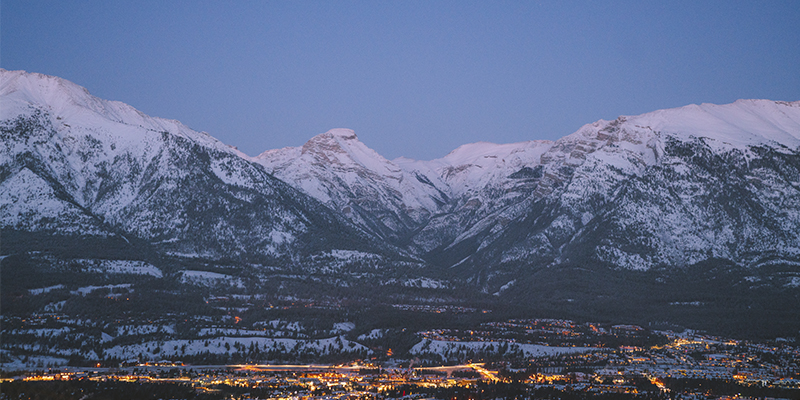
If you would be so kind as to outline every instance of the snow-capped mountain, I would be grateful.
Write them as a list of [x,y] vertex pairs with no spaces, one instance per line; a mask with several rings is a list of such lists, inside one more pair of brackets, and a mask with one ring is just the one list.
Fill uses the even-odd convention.
[[137,239],[164,254],[215,259],[268,260],[297,257],[301,254],[319,250],[372,248],[367,237],[359,233],[337,214],[270,175],[245,155],[204,133],[194,131],[176,121],[148,117],[126,104],[98,99],[79,86],[59,78],[3,69],[0,73],[0,133],[2,137],[0,196],[0,221],[6,242],[21,232],[60,236]]
[[314,137],[301,147],[266,151],[255,158],[271,173],[342,213],[364,229],[418,254],[422,254],[449,243],[483,217],[504,208],[530,192],[530,178],[536,176],[540,158],[553,144],[548,141],[537,141],[500,145],[489,143],[476,143],[462,146],[441,159],[429,161],[419,161],[403,158],[389,161],[359,141],[355,133],[346,129],[335,129]]
[[[726,259],[743,266],[800,259],[800,102],[789,103],[764,100],[743,100],[727,105],[695,105],[592,123],[555,142],[535,141],[511,144],[474,143],[462,146],[439,160],[421,161],[399,158],[390,162],[363,145],[351,131],[337,130],[317,136],[302,147],[269,151],[258,157],[276,176],[340,210],[366,230],[376,232],[374,221],[412,211],[404,224],[384,223],[379,233],[432,263],[484,281],[497,275],[497,285],[511,280],[522,264],[526,269],[566,263],[600,264],[635,270],[690,265],[710,259]],[[352,214],[350,206],[367,200],[369,207]]]
[[375,254],[388,254],[390,258],[428,262],[427,270],[446,271],[454,280],[471,281],[492,292],[537,269],[558,265],[600,265],[627,270],[680,268],[711,260],[726,260],[743,267],[800,261],[800,103],[744,99],[728,105],[695,105],[592,123],[554,142],[536,141],[508,144],[477,143],[464,145],[437,160],[386,159],[363,144],[352,130],[337,129],[315,136],[301,147],[269,150],[252,159],[204,133],[196,132],[175,121],[149,117],[124,104],[95,98],[82,88],[63,79],[15,71],[0,72],[0,125],[4,145],[0,154],[0,223],[6,239],[23,233],[139,240],[160,254],[236,260],[296,260],[303,255],[315,260],[336,260],[337,270],[375,264]]
[[266,151],[255,158],[267,171],[345,215],[366,231],[399,244],[449,202],[448,194],[442,190],[447,187],[437,180],[432,181],[418,173],[408,172],[361,143],[351,129],[334,129],[314,137],[301,147]]
[[680,268],[713,259],[728,260],[742,266],[752,267],[770,263],[795,263],[800,257],[800,102],[787,103],[762,100],[741,100],[729,105],[694,105],[586,125],[577,132],[559,140],[541,157],[542,173],[523,213],[502,230],[492,227],[499,233],[486,235],[461,254],[455,254],[450,258],[469,257],[464,263],[482,271],[485,279],[507,266],[513,266],[497,284],[513,280],[520,266],[541,266],[566,263],[586,265],[601,264],[628,269],[645,270],[660,267]]
[[431,179],[441,180],[446,183],[452,196],[470,196],[483,190],[488,186],[498,184],[512,174],[517,172],[526,167],[530,168],[539,164],[541,156],[554,144],[550,141],[530,141],[526,142],[499,145],[493,143],[481,142],[463,145],[451,152],[443,158],[429,161],[418,161],[400,157],[394,161],[406,170],[416,170],[422,172]]
[[427,224],[421,227],[411,241],[414,250],[423,254],[427,253],[435,256],[444,250],[456,247],[464,241],[469,239],[489,225],[498,223],[502,225],[516,217],[520,203],[524,202],[535,188],[535,183],[541,176],[541,156],[550,149],[553,143],[549,141],[529,141],[502,145],[483,142],[463,145],[442,158],[430,161],[417,161],[403,158],[395,160],[403,168],[425,176],[430,180],[443,182],[451,200],[446,208],[429,220]]

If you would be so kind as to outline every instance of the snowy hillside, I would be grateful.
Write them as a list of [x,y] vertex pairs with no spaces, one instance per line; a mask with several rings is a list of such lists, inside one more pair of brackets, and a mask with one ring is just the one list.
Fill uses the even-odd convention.
[[254,159],[262,165],[271,173],[343,214],[366,231],[397,243],[419,226],[424,223],[448,201],[448,194],[442,191],[443,184],[429,181],[423,176],[405,171],[394,163],[384,158],[360,142],[353,131],[346,129],[335,129],[314,137],[301,147],[266,151]]
[[[542,173],[524,215],[510,224],[501,234],[478,244],[487,250],[469,254],[475,265],[548,265],[552,263],[600,263],[628,269],[644,270],[657,267],[681,267],[712,259],[726,259],[743,266],[756,266],[770,258],[791,262],[800,256],[800,102],[788,103],[759,100],[742,100],[725,106],[710,105],[690,106],[590,124],[559,140],[541,157]],[[509,276],[497,284],[511,280]]]
[[[3,229],[44,234],[134,238],[141,239],[159,251],[180,256],[220,258],[235,256],[254,259],[295,255],[310,244],[303,236],[332,237],[335,231],[338,239],[346,248],[355,249],[365,240],[339,216],[271,176],[241,153],[204,133],[195,132],[176,121],[148,117],[126,104],[98,99],[79,86],[56,77],[3,70],[0,74],[0,126],[3,142],[0,158],[3,173],[0,218]],[[352,234],[350,243],[340,240]]]
[[452,241],[481,218],[500,210],[529,191],[529,178],[534,175],[541,156],[553,144],[548,141],[537,141],[500,145],[484,142],[461,146],[443,158],[430,161],[419,161],[403,158],[389,161],[364,145],[351,130],[335,129],[314,137],[301,147],[268,150],[255,159],[276,176],[342,213],[363,229],[401,246],[408,246],[409,251],[420,254]]
[[406,170],[418,170],[430,179],[441,180],[446,183],[451,196],[463,196],[478,192],[489,186],[505,179],[526,167],[532,168],[539,164],[541,155],[549,149],[553,143],[549,141],[530,141],[521,143],[499,144],[483,142],[462,145],[442,158],[429,161],[418,161],[405,158],[399,158],[394,161]]

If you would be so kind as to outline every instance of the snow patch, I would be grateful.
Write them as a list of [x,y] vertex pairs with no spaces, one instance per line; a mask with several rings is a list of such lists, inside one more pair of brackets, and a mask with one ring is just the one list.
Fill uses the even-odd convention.
[[512,287],[516,282],[516,279],[514,279],[501,286],[497,292],[493,293],[494,296],[499,296],[505,291]]
[[333,327],[333,331],[343,332],[347,332],[351,331],[355,328],[355,324],[351,322],[341,322],[337,323],[334,323]]
[[45,293],[47,293],[54,290],[62,289],[65,287],[62,283],[57,285],[51,286],[43,288],[34,289],[30,289],[29,292],[32,295],[37,295]]
[[85,296],[97,290],[104,289],[108,289],[112,292],[117,289],[130,289],[132,285],[130,284],[119,284],[115,285],[91,286],[81,287],[76,290],[72,291],[71,290],[71,294]]
[[357,336],[357,340],[368,340],[373,339],[371,340],[383,338],[385,331],[385,330],[381,329],[373,329],[368,333]]
[[244,287],[244,283],[242,279],[229,275],[208,271],[186,270],[181,272],[181,282],[183,283],[201,286],[215,286],[221,284],[242,288]]
[[149,275],[158,278],[164,277],[162,271],[151,264],[143,261],[127,260],[111,260],[89,259],[70,260],[85,267],[87,271],[94,272],[117,274]]

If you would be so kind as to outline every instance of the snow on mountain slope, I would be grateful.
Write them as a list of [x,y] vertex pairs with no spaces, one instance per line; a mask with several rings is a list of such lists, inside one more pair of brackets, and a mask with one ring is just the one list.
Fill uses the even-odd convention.
[[501,145],[484,142],[463,145],[442,158],[429,161],[419,161],[402,158],[394,160],[405,169],[426,176],[431,181],[440,182],[449,191],[450,199],[449,205],[418,230],[410,242],[413,251],[421,254],[438,253],[443,249],[457,247],[465,240],[470,240],[480,235],[496,234],[506,222],[514,219],[525,207],[525,202],[541,177],[541,156],[554,144],[549,141],[530,141]]
[[[764,100],[742,100],[732,104],[691,106],[589,124],[559,140],[541,157],[542,175],[530,197],[524,215],[506,225],[501,234],[480,237],[460,253],[455,252],[448,258],[452,262],[460,261],[466,253],[470,258],[459,266],[467,269],[482,265],[546,266],[552,263],[606,264],[629,269],[692,265],[710,259],[728,259],[740,265],[758,265],[766,259],[792,260],[800,254],[800,102],[789,103]],[[501,272],[502,267],[490,271],[480,266],[484,279]],[[514,277],[513,273],[498,281],[497,286]]]
[[800,147],[800,102],[778,102],[767,100],[739,100],[731,104],[722,105],[710,104],[693,105],[672,109],[656,111],[627,119],[630,125],[648,127],[654,131],[678,134],[687,140],[687,136],[707,138],[734,146],[750,146],[776,143],[794,149]]
[[[0,83],[0,119],[4,120],[28,113],[32,107],[43,106],[48,115],[53,118],[52,123],[56,127],[69,126],[70,122],[76,122],[84,126],[92,126],[97,134],[104,134],[109,139],[113,139],[117,145],[141,148],[141,136],[131,134],[143,129],[147,132],[160,132],[165,131],[220,150],[244,156],[244,155],[207,134],[194,131],[177,121],[147,116],[134,108],[121,102],[104,100],[93,96],[84,88],[61,78],[22,71],[8,71],[0,69],[2,76]],[[118,130],[125,126],[139,129]]]
[[[101,200],[92,197],[97,194],[99,182],[87,181],[87,177],[108,173],[118,174],[121,179],[136,172],[129,170],[133,162],[139,168],[164,152],[164,134],[186,139],[215,151],[239,155],[236,151],[204,133],[195,132],[176,121],[148,117],[124,103],[102,100],[91,95],[83,88],[60,78],[20,71],[2,71],[0,86],[0,119],[7,121],[36,116],[37,129],[45,129],[50,131],[44,142],[21,141],[19,137],[9,137],[0,162],[9,162],[15,153],[27,151],[33,148],[44,158],[60,164],[65,168],[58,169],[53,165],[49,166],[62,184],[69,184],[66,188],[80,206],[88,206],[100,200],[110,207],[124,207],[135,197],[134,186],[128,186],[110,195],[106,192]],[[110,165],[116,166],[115,171],[104,170]],[[17,146],[13,149],[8,147],[13,143]]]
[[740,100],[734,103],[725,105],[703,104],[656,111],[636,116],[622,116],[612,122],[602,120],[584,126],[574,133],[558,140],[547,153],[542,155],[541,164],[557,164],[558,168],[546,168],[556,180],[563,174],[555,170],[563,166],[576,167],[582,164],[590,154],[606,163],[621,163],[614,166],[621,168],[628,168],[627,173],[633,173],[637,168],[657,164],[667,137],[684,142],[700,138],[719,151],[762,145],[773,146],[777,145],[795,149],[800,147],[800,102],[789,103],[764,100]]
[[[684,174],[697,159],[672,155],[676,143],[704,143],[714,153],[742,152],[745,161],[758,158],[753,149],[765,147],[793,155],[800,144],[798,104],[763,100],[741,100],[729,105],[694,105],[587,124],[574,133],[555,141],[533,141],[501,145],[483,142],[464,145],[439,160],[423,161],[399,158],[389,162],[359,142],[351,130],[335,130],[315,137],[302,147],[267,151],[258,160],[277,176],[344,213],[358,225],[440,265],[460,264],[476,258],[476,252],[495,248],[493,242],[506,243],[509,227],[523,220],[534,222],[541,228],[527,228],[526,239],[511,248],[490,250],[502,253],[501,260],[537,260],[541,262],[564,260],[565,246],[586,230],[584,226],[592,222],[611,224],[602,217],[603,210],[616,206],[619,212],[639,203],[616,204],[621,188],[659,168],[673,168]],[[611,246],[601,245],[594,252],[596,258],[632,268],[645,268],[665,262],[691,263],[708,257],[685,256],[712,247],[719,251],[709,253],[727,257],[737,253],[718,250],[730,246],[730,241],[709,241],[701,239],[706,229],[692,215],[663,216],[660,222],[671,221],[676,225],[658,227],[662,237],[669,237],[673,232],[683,237],[658,246],[661,256],[648,260]],[[700,177],[691,175],[681,180],[664,184],[702,187],[710,182],[686,182]],[[640,210],[627,218],[645,218],[653,213]],[[785,182],[775,189],[791,197]],[[640,226],[652,226],[644,221],[637,221]],[[726,237],[724,232],[717,232],[716,237]]]
[[[92,217],[75,205],[61,200],[46,181],[27,168],[22,168],[18,173],[0,183],[0,226],[21,231],[43,231],[47,232],[60,231],[64,233],[79,233],[95,236],[105,237],[110,233],[101,227]],[[19,216],[30,216],[23,219]]]
[[[339,244],[355,250],[364,245],[364,239],[339,216],[270,175],[247,157],[206,134],[193,131],[178,122],[145,116],[130,106],[93,97],[84,89],[63,79],[18,71],[1,70],[0,75],[0,131],[4,143],[0,151],[1,185],[8,189],[0,199],[3,229],[45,230],[52,233],[86,235],[105,227],[129,236],[140,238],[167,253],[215,258],[237,256],[248,258],[291,256],[315,246],[332,249],[326,242],[334,236]],[[314,241],[303,239],[309,235],[316,236]]]
[[393,161],[408,171],[420,171],[431,179],[442,180],[449,187],[451,196],[456,197],[478,192],[492,184],[496,184],[524,168],[531,168],[538,165],[542,154],[552,146],[552,141],[528,141],[519,143],[505,144],[498,144],[483,142],[462,145],[442,158],[429,161],[420,161],[403,158],[399,158]]
[[424,253],[449,242],[472,225],[476,213],[483,215],[498,211],[513,199],[519,198],[539,162],[539,158],[552,144],[546,140],[500,145],[482,142],[462,146],[441,159],[429,161],[419,161],[403,158],[389,161],[364,145],[351,130],[336,129],[316,136],[300,148],[288,148],[266,151],[255,159],[276,176],[343,213],[363,229],[404,246],[411,239],[411,252]]
[[351,129],[335,129],[314,137],[300,148],[288,148],[266,151],[254,159],[276,176],[341,212],[367,231],[384,238],[392,239],[396,242],[401,240],[447,203],[448,197],[441,187],[428,180],[424,176],[406,171],[361,143]]

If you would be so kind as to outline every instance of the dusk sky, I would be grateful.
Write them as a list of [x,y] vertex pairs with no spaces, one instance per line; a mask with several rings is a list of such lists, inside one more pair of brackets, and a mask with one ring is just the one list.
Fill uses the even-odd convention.
[[696,103],[729,103],[742,98],[800,101],[800,1],[742,1],[438,1],[32,1],[2,0],[0,7],[0,67],[59,76],[79,84],[98,97],[125,102],[152,116],[177,119],[196,130],[204,131],[252,156],[272,148],[299,146],[318,133],[341,127],[354,129],[363,142],[389,159],[402,156],[419,159],[440,158],[461,144],[482,141],[505,143],[536,139],[555,139],[574,132],[585,123]]

